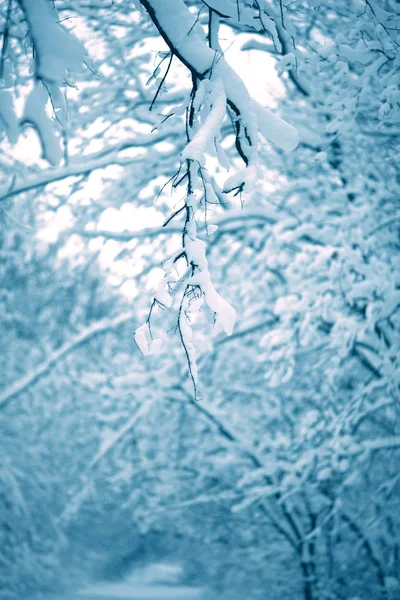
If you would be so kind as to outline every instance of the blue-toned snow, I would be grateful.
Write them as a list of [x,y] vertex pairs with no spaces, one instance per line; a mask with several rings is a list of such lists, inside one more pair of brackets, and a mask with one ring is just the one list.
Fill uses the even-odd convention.
[[206,600],[206,591],[201,588],[178,584],[182,575],[182,570],[178,565],[160,564],[154,564],[142,569],[135,569],[130,575],[119,582],[100,582],[89,586],[67,596],[62,600]]

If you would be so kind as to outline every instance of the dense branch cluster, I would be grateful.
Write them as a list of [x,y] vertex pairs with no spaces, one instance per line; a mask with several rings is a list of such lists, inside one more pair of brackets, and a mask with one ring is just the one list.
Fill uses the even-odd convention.
[[0,4],[0,331],[0,596],[16,600],[61,580],[60,563],[69,581],[121,570],[139,555],[170,556],[185,563],[195,583],[203,577],[213,598],[274,598],[394,600],[398,595],[400,566],[399,473],[400,298],[399,259],[400,10],[396,0],[142,0],[132,3],[121,0],[6,0]]

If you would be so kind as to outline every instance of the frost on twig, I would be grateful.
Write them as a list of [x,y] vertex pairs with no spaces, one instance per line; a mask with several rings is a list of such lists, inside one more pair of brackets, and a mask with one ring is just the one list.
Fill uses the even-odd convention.
[[[195,313],[202,304],[206,305],[214,316],[214,322],[219,323],[227,335],[232,334],[236,316],[234,308],[216,292],[208,267],[205,242],[197,237],[196,214],[202,201],[218,203],[218,198],[213,187],[203,175],[207,156],[216,157],[224,169],[229,170],[230,164],[220,144],[222,124],[229,115],[235,132],[237,154],[244,162],[244,168],[228,178],[223,192],[249,193],[253,190],[259,178],[258,154],[259,132],[267,140],[288,151],[296,147],[298,139],[296,130],[262,106],[252,100],[242,80],[226,61],[218,43],[218,20],[210,7],[209,37],[182,0],[140,0],[170,50],[190,71],[193,85],[189,103],[186,108],[186,125],[187,143],[181,154],[181,166],[177,175],[172,178],[173,188],[183,181],[188,186],[184,206],[173,214],[168,221],[184,216],[182,232],[182,247],[165,263],[167,294],[175,286],[171,277],[176,264],[182,259],[186,264],[186,273],[179,281],[182,290],[179,302],[177,328],[185,353],[196,399],[200,398],[194,334],[192,325]],[[135,338],[141,352],[146,355],[152,353],[151,309],[147,322],[135,331]],[[152,308],[157,304],[165,308],[172,304],[163,297],[153,301]],[[228,2],[220,5],[230,10],[233,6]],[[251,13],[247,10],[244,18],[251,20]]]

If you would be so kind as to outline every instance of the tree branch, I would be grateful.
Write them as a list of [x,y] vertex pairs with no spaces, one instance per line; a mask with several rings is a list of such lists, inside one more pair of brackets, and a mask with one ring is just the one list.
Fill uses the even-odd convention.
[[4,408],[11,400],[16,398],[36,383],[57,365],[58,362],[87,342],[98,335],[106,333],[133,319],[133,313],[124,313],[113,319],[107,319],[97,322],[85,329],[63,345],[57,350],[51,353],[49,357],[37,367],[23,377],[22,379],[6,388],[0,395],[0,407]]

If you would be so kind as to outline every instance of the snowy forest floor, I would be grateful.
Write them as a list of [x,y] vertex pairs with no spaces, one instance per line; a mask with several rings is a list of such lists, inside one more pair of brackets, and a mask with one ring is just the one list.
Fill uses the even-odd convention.
[[205,598],[205,589],[178,584],[181,572],[178,566],[156,564],[147,566],[145,570],[134,570],[129,576],[118,582],[100,582],[67,594],[62,597],[48,600],[200,600]]

